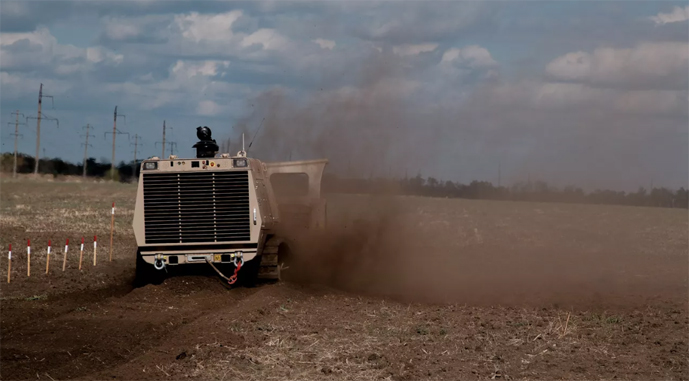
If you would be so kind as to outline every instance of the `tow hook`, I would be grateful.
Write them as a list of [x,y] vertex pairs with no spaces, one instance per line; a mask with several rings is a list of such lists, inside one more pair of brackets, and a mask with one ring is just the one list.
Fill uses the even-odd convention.
[[228,281],[230,285],[234,284],[237,280],[238,273],[242,266],[244,265],[243,252],[240,251],[230,255],[233,257],[232,263],[234,264],[235,268],[234,274],[228,278],[217,269],[209,259],[206,259],[206,262],[223,278]]
[[162,257],[163,256],[159,254],[155,259],[154,261],[154,265],[155,269],[160,270],[164,269],[165,267],[165,263]]

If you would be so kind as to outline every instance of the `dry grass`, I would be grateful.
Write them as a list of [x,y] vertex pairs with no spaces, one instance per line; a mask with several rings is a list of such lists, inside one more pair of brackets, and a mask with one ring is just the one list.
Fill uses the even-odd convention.
[[[218,333],[213,341],[199,342],[185,353],[186,359],[173,361],[165,365],[166,372],[207,380],[390,380],[413,379],[543,379],[544,374],[560,379],[607,379],[617,372],[642,378],[651,374],[672,379],[682,368],[679,351],[686,348],[686,342],[669,334],[657,321],[668,318],[660,311],[641,311],[610,315],[585,311],[569,311],[558,309],[510,308],[503,307],[483,308],[455,305],[405,304],[378,299],[327,293],[317,296],[285,286],[277,295],[289,295],[290,299],[266,298],[259,293],[247,301],[268,300],[246,309],[236,306],[203,322],[203,326],[226,327],[227,334]],[[661,350],[648,347],[649,340],[674,342],[674,352],[666,357]],[[645,369],[636,369],[635,365],[644,356],[654,363]],[[686,326],[686,314],[670,316]]]
[[54,182],[31,180],[4,180],[0,185],[0,226],[21,229],[28,233],[69,232],[81,232],[88,237],[99,232],[109,232],[112,202],[116,202],[116,232],[126,234],[131,233],[131,221],[135,199],[136,185],[116,183],[94,183]]
[[[136,250],[131,224],[135,199],[136,185],[102,182],[51,181],[44,179],[20,178],[15,180],[10,178],[0,181],[0,247],[2,251],[0,258],[0,275],[5,285],[0,292],[5,297],[25,297],[32,293],[63,292],[94,287],[107,287],[114,279],[121,280],[121,274],[126,273],[133,263]],[[116,202],[115,229],[112,252],[113,260],[121,262],[105,266],[110,253],[111,202]],[[10,243],[13,247],[12,283],[7,286],[7,250]],[[26,245],[27,239],[31,239],[31,276],[27,277]],[[98,267],[92,267],[93,245],[93,236],[98,236]],[[85,244],[82,272],[78,270],[79,256],[79,246],[83,236]],[[61,271],[66,239],[70,239],[66,271]],[[47,258],[47,247],[50,240],[52,244],[49,274],[45,274]]]

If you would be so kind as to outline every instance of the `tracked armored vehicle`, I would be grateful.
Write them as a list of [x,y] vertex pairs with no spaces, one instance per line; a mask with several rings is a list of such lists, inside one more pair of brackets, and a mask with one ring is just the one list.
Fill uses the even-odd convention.
[[169,273],[184,267],[210,266],[231,284],[252,285],[258,280],[280,280],[289,251],[291,238],[282,232],[324,228],[326,215],[326,202],[321,196],[321,179],[327,160],[296,161],[267,163],[247,156],[244,148],[232,157],[229,153],[220,153],[216,142],[211,136],[211,130],[206,126],[197,128],[196,158],[180,158],[171,154],[168,158],[153,157],[142,162],[139,178],[133,222],[133,228],[138,248],[136,256],[136,284],[161,283]]

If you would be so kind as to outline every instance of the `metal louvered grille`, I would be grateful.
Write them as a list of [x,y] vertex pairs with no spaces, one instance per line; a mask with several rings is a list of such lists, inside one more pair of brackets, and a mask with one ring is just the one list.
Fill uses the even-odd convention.
[[211,172],[159,173],[143,174],[145,236],[147,244],[184,243],[245,241],[250,239],[250,214],[248,172],[244,171]]

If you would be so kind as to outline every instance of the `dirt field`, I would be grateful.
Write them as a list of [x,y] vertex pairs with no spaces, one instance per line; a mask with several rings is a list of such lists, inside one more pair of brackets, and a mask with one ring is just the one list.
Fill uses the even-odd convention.
[[[0,378],[41,380],[80,379],[326,380],[507,379],[640,379],[688,380],[688,227],[686,210],[413,198],[378,198],[359,196],[330,196],[328,215],[332,233],[305,247],[301,259],[309,264],[290,268],[292,281],[230,290],[212,271],[197,276],[183,275],[168,279],[161,285],[132,289],[135,244],[131,227],[134,185],[4,180],[0,184],[1,367]],[[109,262],[110,204],[117,203],[113,261]],[[7,284],[7,245],[13,243],[12,283]],[[26,238],[32,242],[31,277],[26,276]],[[87,238],[82,271],[78,271],[80,237]],[[50,273],[45,274],[47,240],[53,240]],[[92,267],[92,236],[99,239],[97,267]],[[66,271],[62,271],[64,242],[70,240]]]

